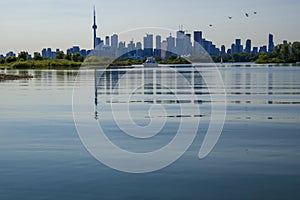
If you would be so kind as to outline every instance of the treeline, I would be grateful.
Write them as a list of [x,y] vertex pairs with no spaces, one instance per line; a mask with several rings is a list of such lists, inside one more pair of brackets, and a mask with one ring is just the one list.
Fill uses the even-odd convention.
[[254,62],[258,59],[258,55],[257,54],[241,53],[234,53],[233,55],[225,54],[221,56],[212,56],[213,61],[218,63],[219,62],[223,61],[224,62]]
[[261,53],[256,61],[256,63],[295,63],[300,61],[300,42],[293,42],[295,43],[290,43],[280,44],[276,46],[273,52],[269,53]]
[[28,52],[23,51],[19,53],[17,57],[13,56],[9,56],[5,58],[1,58],[0,61],[0,65],[18,69],[23,68],[47,68],[47,69],[63,67],[77,68],[81,66],[82,62],[84,61],[84,57],[79,53],[70,54],[70,53],[65,54],[63,51],[57,52],[56,55],[55,59],[47,58],[43,58],[40,53],[35,53],[33,58],[30,58]]
[[221,60],[226,63],[227,62],[255,62],[260,64],[269,63],[295,63],[300,61],[300,42],[293,42],[295,43],[290,43],[280,44],[276,46],[272,52],[266,53],[263,52],[259,54],[240,53],[236,53],[232,55],[225,54],[220,56],[213,56],[212,58],[214,62],[221,62]]

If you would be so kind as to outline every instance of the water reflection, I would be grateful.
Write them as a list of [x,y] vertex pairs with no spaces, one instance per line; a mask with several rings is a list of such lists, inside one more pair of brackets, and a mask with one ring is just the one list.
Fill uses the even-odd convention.
[[[210,97],[208,91],[201,73],[193,68],[184,69],[160,68],[153,68],[149,69],[143,68],[137,68],[135,69],[125,69],[97,70],[95,72],[95,119],[99,119],[98,106],[104,104],[149,104],[153,105],[157,104],[162,105],[184,105],[193,107],[195,105],[202,104],[205,102],[210,102]],[[205,115],[197,114],[168,115],[163,117],[181,118],[190,117],[201,117]]]
[[[132,104],[157,104],[168,105],[185,104],[192,107],[197,104],[203,106],[205,113],[200,113],[200,116],[210,116],[207,110],[211,104],[211,100],[208,89],[202,77],[201,73],[210,73],[204,68],[199,71],[189,68],[183,68],[174,70],[160,69],[138,69],[125,70],[121,69],[95,72],[96,83],[95,88],[95,95],[96,113],[100,104],[123,104],[127,103]],[[225,84],[229,111],[227,115],[227,119],[241,120],[292,121],[299,121],[300,118],[294,110],[294,107],[300,104],[300,68],[296,67],[263,67],[254,65],[248,66],[242,65],[238,67],[231,65],[219,68]],[[195,117],[195,115],[185,115],[183,116]],[[212,87],[218,87],[217,85]],[[124,98],[130,96],[130,98]]]

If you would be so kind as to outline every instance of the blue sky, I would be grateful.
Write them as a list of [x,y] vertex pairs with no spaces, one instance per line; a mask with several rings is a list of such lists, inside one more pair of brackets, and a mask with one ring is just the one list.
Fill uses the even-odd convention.
[[[132,29],[142,27],[162,27],[174,30],[178,29],[178,24],[183,24],[185,30],[202,30],[205,38],[213,41],[218,46],[225,44],[228,48],[235,38],[242,38],[243,44],[247,38],[252,39],[255,46],[266,44],[268,33],[273,33],[275,37],[275,43],[278,43],[285,39],[292,41],[300,40],[300,28],[299,24],[300,14],[299,10],[300,6],[300,1],[296,0],[263,0],[209,0],[211,1],[197,0],[174,1],[148,0],[112,0],[108,1],[86,0],[13,0],[9,1],[0,1],[0,25],[1,29],[0,46],[0,54],[4,54],[11,50],[17,52],[22,50],[26,50],[30,52],[39,51],[44,47],[59,48],[63,50],[74,45],[79,45],[83,48],[91,49],[92,43],[92,7],[96,4],[98,25],[98,35],[103,38],[106,35],[110,35]],[[244,17],[245,11],[251,14],[249,18]],[[136,40],[142,40],[141,36],[134,36]],[[255,10],[259,13],[256,15],[252,14]],[[228,20],[228,16],[233,16],[232,20]],[[209,27],[208,24],[213,24],[213,27]],[[124,38],[129,41],[132,38]]]

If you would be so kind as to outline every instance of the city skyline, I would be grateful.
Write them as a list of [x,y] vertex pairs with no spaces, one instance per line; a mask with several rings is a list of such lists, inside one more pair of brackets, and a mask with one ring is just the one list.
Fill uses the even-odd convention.
[[[98,36],[104,39],[106,35],[119,34],[127,30],[133,29],[137,27],[164,27],[176,31],[179,24],[184,24],[184,30],[199,30],[203,32],[208,40],[212,40],[219,48],[224,44],[228,48],[237,37],[244,41],[251,38],[253,46],[261,46],[268,43],[267,35],[271,33],[275,36],[274,39],[275,44],[282,43],[283,40],[293,41],[297,41],[300,31],[297,27],[297,20],[291,20],[298,16],[297,7],[300,3],[294,0],[289,0],[282,3],[278,1],[268,1],[260,2],[256,1],[227,2],[225,7],[223,2],[217,0],[213,3],[209,3],[202,1],[189,1],[185,4],[181,3],[167,4],[170,8],[167,7],[165,2],[152,1],[151,4],[143,1],[133,1],[133,5],[129,6],[125,3],[120,1],[113,5],[113,3],[95,1],[90,3],[83,3],[76,0],[70,4],[58,1],[47,1],[42,5],[34,5],[38,1],[32,0],[25,4],[17,0],[13,0],[13,2],[0,2],[1,7],[6,8],[0,15],[2,20],[0,25],[3,27],[2,36],[0,39],[0,53],[4,54],[10,51],[18,52],[22,51],[35,52],[47,47],[63,49],[67,49],[72,46],[76,45],[86,49],[91,49],[92,45],[91,38],[91,8],[96,5],[98,29]],[[251,14],[249,18],[244,17],[245,12],[253,12],[257,12],[257,15]],[[191,10],[183,15],[177,16],[184,10]],[[124,38],[128,43],[132,38]],[[163,10],[163,15],[158,12]],[[14,4],[23,6],[13,6]],[[232,19],[227,18],[232,15]],[[212,23],[212,27],[208,26]]]

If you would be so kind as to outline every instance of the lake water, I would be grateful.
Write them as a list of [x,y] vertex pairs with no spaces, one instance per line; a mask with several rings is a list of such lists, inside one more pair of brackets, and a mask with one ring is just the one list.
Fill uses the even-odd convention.
[[[96,121],[108,134],[112,141],[122,148],[137,152],[146,152],[160,148],[171,140],[180,120],[191,123],[199,119],[201,121],[196,138],[190,147],[177,161],[163,169],[149,173],[135,174],[117,171],[101,163],[88,152],[79,138],[73,118],[72,105],[72,95],[77,73],[76,71],[29,71],[35,78],[31,80],[21,80],[0,82],[1,111],[0,120],[0,199],[165,199],[300,199],[300,67],[261,65],[223,65],[218,67],[223,79],[227,96],[227,108],[226,119],[221,136],[210,154],[203,159],[198,159],[198,153],[210,120],[211,104],[205,83],[201,79],[201,73],[197,74],[189,69],[178,69],[188,81],[183,84],[173,72],[158,73],[151,70],[117,70],[105,73],[98,83],[97,104],[88,114],[91,120]],[[132,119],[141,126],[145,126],[152,118],[156,123],[165,118],[169,123],[161,130],[162,136],[155,136],[152,142],[141,142],[125,136],[113,120],[111,104],[122,121],[127,120],[123,104],[130,105]],[[78,80],[79,85],[88,85],[93,91],[94,87],[89,81],[94,79],[94,71],[86,71],[84,78]],[[125,74],[130,75],[116,88],[116,81]],[[129,90],[137,88],[130,98],[129,102],[124,99]],[[184,105],[186,109],[184,113],[178,113],[177,106]],[[164,107],[166,112],[155,111],[157,105]],[[26,73],[28,71],[9,71],[8,73]],[[191,88],[195,91],[196,98],[189,92]],[[154,106],[154,112],[149,115],[148,110]],[[182,97],[179,102],[174,96]],[[94,98],[91,98],[90,104],[94,104]],[[146,80],[150,80],[146,84],[142,84]]]

